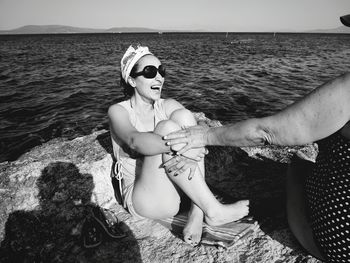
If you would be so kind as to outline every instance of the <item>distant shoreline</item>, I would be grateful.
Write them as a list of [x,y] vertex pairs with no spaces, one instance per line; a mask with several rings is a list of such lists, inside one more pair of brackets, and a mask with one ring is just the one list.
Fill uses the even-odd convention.
[[327,32],[223,32],[213,31],[199,32],[193,31],[189,32],[185,31],[180,31],[176,32],[162,32],[161,34],[157,32],[123,32],[119,33],[113,32],[98,32],[80,33],[82,32],[70,33],[0,33],[0,37],[3,36],[48,36],[81,35],[107,35],[111,34],[115,35],[124,34],[152,34],[156,35],[169,34],[224,34],[246,35],[252,34],[257,35],[259,34],[264,35],[270,34],[281,35],[295,34],[314,35],[346,35],[350,34],[345,32],[338,33],[334,32],[335,33]]
[[339,26],[338,28],[330,29],[320,29],[304,31],[270,31],[260,32],[262,31],[254,32],[246,32],[224,31],[209,31],[200,29],[194,30],[174,30],[145,28],[141,27],[115,27],[107,29],[103,29],[85,28],[66,26],[58,25],[27,25],[11,30],[0,30],[0,35],[17,35],[58,34],[132,34],[157,34],[182,33],[195,33],[193,34],[202,33],[217,33],[240,34],[274,34],[272,33],[281,34],[307,34],[311,33],[328,34],[350,34],[350,28],[343,26]]

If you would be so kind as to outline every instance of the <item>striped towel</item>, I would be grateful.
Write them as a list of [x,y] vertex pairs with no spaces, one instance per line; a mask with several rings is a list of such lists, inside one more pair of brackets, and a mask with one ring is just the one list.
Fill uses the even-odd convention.
[[[259,226],[257,222],[251,217],[246,217],[238,221],[232,222],[227,224],[219,226],[210,226],[203,222],[203,230],[201,244],[217,246],[225,248],[229,248],[230,247],[239,241],[241,241],[246,237],[253,233]],[[187,217],[186,213],[181,213],[174,217],[160,220],[156,221],[170,230],[178,236],[182,236],[182,232],[185,225],[187,221]]]
[[[202,235],[201,244],[210,245],[219,247],[228,248],[232,246],[238,242],[243,241],[245,237],[247,237],[254,233],[259,227],[259,225],[257,221],[252,218],[254,217],[247,216],[240,220],[223,225],[217,226],[211,226],[203,222],[203,230]],[[187,220],[187,212],[189,208],[190,203],[187,203],[187,208],[183,209],[179,214],[174,217],[160,220],[157,220],[160,224],[166,227],[176,235],[182,237],[183,228],[186,224]],[[211,185],[208,185],[211,190],[215,196],[220,202],[224,204],[232,203],[235,201],[231,196],[226,194],[219,189]]]

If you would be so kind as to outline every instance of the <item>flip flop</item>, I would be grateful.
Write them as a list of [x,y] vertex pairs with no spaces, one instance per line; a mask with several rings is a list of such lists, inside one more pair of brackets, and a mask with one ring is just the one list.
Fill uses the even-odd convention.
[[97,207],[93,207],[92,210],[92,215],[95,220],[108,236],[114,239],[119,239],[123,238],[127,236],[122,230],[119,225],[119,221],[117,217],[110,211],[109,210]]
[[90,218],[87,218],[83,224],[82,235],[83,246],[86,248],[95,248],[99,246],[102,242],[102,234],[100,231],[96,222]]

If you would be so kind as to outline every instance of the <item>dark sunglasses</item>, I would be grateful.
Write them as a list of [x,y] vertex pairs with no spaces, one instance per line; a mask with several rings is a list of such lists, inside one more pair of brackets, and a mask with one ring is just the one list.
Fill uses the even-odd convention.
[[164,66],[162,65],[160,65],[157,69],[156,67],[152,65],[147,65],[149,66],[145,66],[141,72],[134,73],[132,76],[132,77],[136,77],[142,75],[146,78],[151,79],[151,78],[155,78],[157,74],[157,71],[163,77],[165,77],[165,71],[166,71]]

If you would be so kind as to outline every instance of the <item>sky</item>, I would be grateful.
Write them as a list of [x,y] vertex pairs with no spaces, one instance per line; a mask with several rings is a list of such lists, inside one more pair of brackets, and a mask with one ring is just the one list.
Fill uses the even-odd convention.
[[331,29],[341,26],[339,17],[346,14],[350,14],[350,0],[149,0],[145,1],[137,0],[0,0],[0,30],[11,30],[26,25],[63,25],[88,28],[105,29],[116,27],[143,27],[164,30],[197,30],[238,32],[291,31],[304,31],[318,29]]

